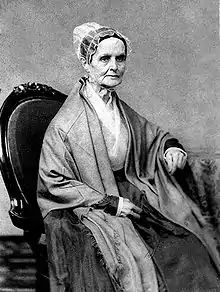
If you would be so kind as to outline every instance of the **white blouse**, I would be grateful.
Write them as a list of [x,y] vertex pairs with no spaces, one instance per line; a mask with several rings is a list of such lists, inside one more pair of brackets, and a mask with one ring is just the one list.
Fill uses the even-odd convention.
[[119,110],[117,106],[115,97],[112,96],[111,91],[109,94],[109,100],[105,101],[96,93],[91,85],[87,82],[85,90],[85,94],[93,106],[97,114],[100,121],[107,150],[112,170],[115,171],[120,169],[124,167],[125,159],[127,151],[128,141],[128,131],[126,127],[125,123],[120,114]]

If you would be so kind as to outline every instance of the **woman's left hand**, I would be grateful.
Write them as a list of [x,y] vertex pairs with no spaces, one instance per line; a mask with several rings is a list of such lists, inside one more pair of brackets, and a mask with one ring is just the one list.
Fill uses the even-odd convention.
[[169,172],[172,174],[176,171],[177,168],[183,169],[185,165],[187,158],[187,157],[186,153],[183,152],[177,148],[171,147],[171,148],[167,150],[167,152],[165,156],[165,160],[167,163]]
[[140,219],[140,215],[142,211],[142,209],[137,206],[130,201],[129,199],[125,198],[123,198],[123,202],[121,211],[119,216],[124,217],[131,216],[137,219]]

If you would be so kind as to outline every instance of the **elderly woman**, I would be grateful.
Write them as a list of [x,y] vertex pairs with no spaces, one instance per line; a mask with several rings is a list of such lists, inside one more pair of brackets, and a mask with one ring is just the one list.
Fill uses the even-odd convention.
[[117,96],[115,89],[122,81],[126,66],[126,61],[130,48],[130,41],[116,30],[93,23],[86,23],[74,29],[74,41],[77,55],[87,74],[80,79],[47,129],[42,148],[39,169],[38,192],[38,202],[44,218],[48,250],[51,291],[101,291],[120,291],[131,292],[148,291],[179,292],[220,291],[220,262],[215,240],[195,201],[190,194],[184,193],[174,176],[175,170],[184,168],[187,156],[183,148],[175,138],[138,114]]

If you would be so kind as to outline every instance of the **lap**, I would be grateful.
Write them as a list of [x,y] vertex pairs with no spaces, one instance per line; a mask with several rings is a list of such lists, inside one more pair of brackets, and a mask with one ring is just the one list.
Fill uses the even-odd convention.
[[134,186],[124,179],[117,180],[119,191],[121,196],[128,198],[135,204],[142,208],[144,210],[140,220],[133,220],[133,223],[136,229],[150,250],[153,259],[162,278],[168,288],[168,291],[186,291],[190,292],[207,291],[216,291],[220,290],[220,284],[219,275],[209,254],[206,248],[196,236],[182,227],[168,220],[148,203],[145,199],[144,194]]
[[47,240],[50,278],[51,291],[64,291],[61,289],[66,289],[65,291],[88,292],[96,292],[100,291],[111,292],[115,291],[110,278],[104,266],[102,256],[89,229],[82,224],[72,210],[63,209],[65,210],[54,210],[49,213],[45,219],[45,228]]

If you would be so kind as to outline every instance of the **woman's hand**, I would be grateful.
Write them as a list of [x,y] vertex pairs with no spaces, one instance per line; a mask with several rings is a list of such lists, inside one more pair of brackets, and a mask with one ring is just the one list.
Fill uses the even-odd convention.
[[166,153],[165,154],[165,160],[167,163],[169,172],[172,174],[176,171],[177,168],[183,169],[185,165],[187,158],[187,154],[179,149],[174,147],[170,147],[172,148],[168,148]]
[[142,212],[142,209],[138,207],[131,202],[130,201],[129,199],[125,198],[123,198],[123,205],[119,216],[124,217],[126,217],[130,215],[137,219],[141,218],[140,217],[140,213]]

